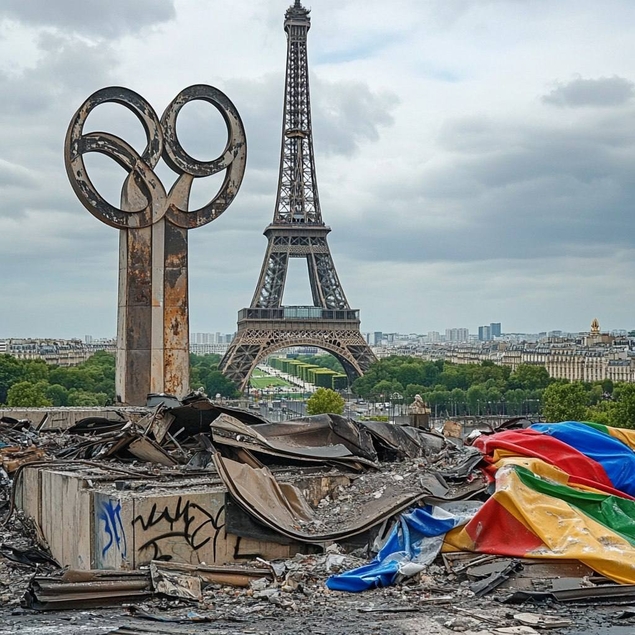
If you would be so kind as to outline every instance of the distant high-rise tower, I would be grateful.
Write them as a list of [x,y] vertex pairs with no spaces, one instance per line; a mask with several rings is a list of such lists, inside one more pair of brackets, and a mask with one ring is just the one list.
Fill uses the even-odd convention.
[[479,341],[488,341],[492,339],[491,328],[490,326],[479,326],[478,329],[478,337]]
[[[330,228],[323,223],[318,193],[313,149],[307,52],[307,36],[310,25],[309,11],[296,0],[285,14],[284,29],[287,35],[287,58],[282,139],[278,189],[273,221],[264,231],[268,245],[257,286],[250,307],[239,311],[237,334],[220,365],[221,371],[244,388],[254,367],[269,354],[279,349],[294,346],[315,346],[331,353],[340,360],[350,381],[362,374],[376,358],[360,331],[359,311],[350,308],[336,272],[327,241]],[[314,306],[304,307],[281,305],[290,257],[306,259]]]

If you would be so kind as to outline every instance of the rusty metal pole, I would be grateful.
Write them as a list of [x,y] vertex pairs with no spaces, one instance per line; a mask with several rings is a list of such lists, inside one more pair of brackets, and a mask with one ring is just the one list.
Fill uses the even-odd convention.
[[[140,95],[126,88],[112,87],[101,89],[89,97],[74,115],[68,129],[65,145],[65,163],[70,182],[79,199],[89,212],[103,222],[120,230],[116,385],[118,401],[133,405],[144,405],[149,392],[167,393],[182,397],[189,389],[188,230],[205,225],[223,213],[234,199],[242,182],[246,161],[246,142],[243,124],[233,103],[218,89],[205,85],[194,85],[185,89],[169,104],[160,121],[153,109]],[[218,109],[226,124],[228,140],[223,153],[213,161],[196,161],[182,148],[176,133],[176,123],[181,107],[192,100],[204,100]],[[108,101],[123,105],[135,114],[146,132],[147,145],[141,156],[122,139],[104,132],[83,133],[83,129],[88,116],[95,107]],[[83,155],[89,152],[98,152],[109,156],[128,172],[122,191],[120,208],[112,206],[97,192],[86,171]],[[213,175],[224,170],[225,177],[219,191],[213,199],[197,210],[189,211],[189,196],[194,179]],[[178,176],[168,194],[153,170],[161,157]]]

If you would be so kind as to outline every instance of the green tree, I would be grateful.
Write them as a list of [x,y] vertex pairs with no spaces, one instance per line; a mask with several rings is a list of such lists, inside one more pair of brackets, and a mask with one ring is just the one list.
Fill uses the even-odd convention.
[[8,392],[12,385],[22,380],[23,378],[23,364],[13,357],[4,353],[3,355],[0,355],[0,403],[7,404]]
[[513,389],[533,390],[546,388],[552,381],[545,367],[527,364],[520,364],[516,369],[509,377],[509,387]]
[[592,385],[585,386],[590,405],[595,405],[602,401],[604,392],[603,391],[601,383],[597,383]]
[[227,398],[233,398],[239,395],[236,385],[222,374],[218,369],[218,365],[220,361],[220,356],[215,354],[201,355],[190,354],[190,388],[195,389],[202,387],[208,396],[213,399],[218,394]]
[[620,427],[635,428],[635,384],[627,383],[621,383],[616,386],[613,394],[616,401],[614,411],[613,425]]
[[383,379],[373,386],[371,393],[371,395],[378,399],[382,394],[384,399],[388,399],[392,392],[393,382],[387,379]]
[[435,362],[431,362],[427,361],[422,364],[421,368],[423,376],[422,383],[429,386],[433,385],[439,381],[439,377],[445,367],[445,363],[442,359]]
[[420,364],[412,363],[405,363],[398,368],[395,374],[397,379],[402,385],[406,386],[410,384],[423,384],[424,378],[423,368]]
[[452,409],[452,414],[459,416],[464,414],[466,410],[467,399],[467,395],[465,391],[460,388],[454,388],[450,393],[450,402]]
[[487,391],[482,385],[471,385],[466,394],[471,414],[479,415],[484,413],[484,410],[486,406],[487,398]]
[[313,415],[327,413],[342,415],[345,405],[345,400],[339,393],[327,388],[318,388],[308,400],[306,408],[309,415]]
[[494,387],[488,387],[486,391],[487,410],[489,414],[498,414],[499,410],[501,406],[502,394],[498,388]]
[[212,370],[207,373],[203,379],[203,386],[207,395],[213,399],[217,394],[227,398],[232,398],[238,396],[238,391],[236,385],[231,380],[226,377],[218,370]]
[[51,385],[47,385],[45,389],[45,394],[47,398],[51,401],[53,406],[65,406],[69,405],[69,391],[65,387],[58,384]]
[[189,357],[190,357],[190,366],[205,365],[209,367],[217,367],[221,360],[221,355],[213,353],[202,355],[197,355],[192,353]]
[[50,367],[46,363],[43,359],[37,359],[35,360],[29,360],[22,362],[23,366],[22,378],[32,383],[36,383],[39,381],[48,381]]
[[470,387],[470,380],[467,375],[465,368],[462,369],[457,366],[446,364],[443,370],[438,377],[438,381],[445,386],[448,390],[452,390],[455,388],[460,388],[466,390]]
[[523,405],[528,397],[527,391],[520,389],[512,389],[514,390],[509,390],[505,393],[506,413],[511,416],[523,415]]
[[71,389],[68,394],[68,406],[85,407],[94,407],[107,405],[108,397],[105,393],[97,393],[89,392],[79,389]]
[[584,418],[584,420],[610,426],[620,426],[616,421],[616,406],[617,404],[611,401],[603,401],[587,408]]
[[40,382],[34,383],[27,381],[22,381],[14,384],[8,389],[7,402],[10,407],[43,407],[52,406],[52,401],[46,397],[46,382]]
[[447,413],[450,400],[451,392],[444,389],[436,389],[427,393],[422,397],[428,404],[435,416],[439,416],[443,412]]
[[404,403],[411,404],[414,400],[416,394],[423,395],[426,391],[426,387],[422,385],[414,384],[410,384],[406,386],[404,393]]
[[570,420],[583,420],[586,416],[589,399],[587,392],[581,383],[565,383],[559,382],[552,384],[545,389],[542,400],[542,412],[547,421],[556,422]]

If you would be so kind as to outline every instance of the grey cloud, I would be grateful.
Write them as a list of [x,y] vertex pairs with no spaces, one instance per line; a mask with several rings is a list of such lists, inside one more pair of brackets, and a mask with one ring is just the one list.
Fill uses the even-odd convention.
[[115,39],[127,34],[138,32],[147,27],[173,19],[176,13],[173,0],[49,0],[3,0],[0,10],[0,17],[14,19],[26,24],[42,27],[56,27],[65,32],[71,32],[104,38]]
[[38,182],[36,175],[23,166],[0,159],[0,188],[10,187],[13,188],[20,188],[25,187],[30,188],[36,186]]
[[[3,95],[3,108],[0,112],[0,122],[15,127],[16,121],[28,119],[31,125],[45,124],[50,129],[50,122],[44,119],[53,112],[68,111],[69,121],[73,110],[88,96],[88,92],[101,86],[112,79],[112,71],[115,61],[115,51],[108,45],[93,46],[78,39],[68,38],[46,34],[39,39],[40,48],[45,49],[46,53],[35,67],[25,69],[19,73],[0,73],[0,85]],[[22,135],[26,130],[19,130]]]
[[[495,125],[464,152],[455,152],[440,162],[420,166],[398,184],[374,183],[372,200],[380,201],[363,210],[364,223],[354,224],[344,216],[337,224],[345,251],[360,261],[387,261],[417,263],[444,262],[480,262],[493,259],[526,261],[557,256],[595,256],[632,248],[635,229],[633,206],[635,191],[632,175],[635,170],[635,139],[628,131],[630,114],[607,123],[607,134],[602,137],[601,126],[586,123],[574,129],[556,127],[540,129],[521,123],[515,125],[516,144],[508,145],[510,122],[501,122],[499,136]],[[448,123],[443,138],[455,147]],[[456,134],[465,131],[465,122],[457,122]],[[397,249],[386,249],[386,245],[400,245]],[[615,132],[621,128],[625,131],[621,137]]]
[[[399,102],[397,96],[389,92],[375,93],[363,82],[331,82],[312,75],[311,83],[312,115],[316,152],[320,154],[349,156],[355,153],[362,143],[378,141],[380,129],[393,125],[393,112]],[[244,121],[248,138],[249,156],[249,169],[277,171],[279,158],[284,78],[281,73],[267,75],[256,81],[233,80],[226,82],[223,88],[236,105]],[[200,135],[193,134],[196,129],[193,125],[190,129],[190,140],[194,149],[200,142]]]
[[3,141],[0,158],[3,162],[2,177],[3,192],[1,216],[20,216],[30,209],[66,209],[73,204],[73,197],[63,167],[63,144],[66,128],[74,111],[93,90],[111,81],[114,56],[112,49],[106,45],[96,47],[74,38],[47,36],[43,43],[47,51],[37,65],[17,73],[0,73],[0,90],[3,95],[3,108],[0,112],[0,131]]
[[615,75],[611,77],[602,77],[595,79],[585,79],[579,76],[567,83],[558,83],[554,89],[542,97],[542,102],[559,107],[569,107],[573,108],[590,106],[599,107],[611,107],[623,105],[630,101],[635,93],[635,84],[627,79]]
[[392,114],[399,102],[397,95],[386,91],[378,93],[371,91],[367,84],[360,82],[330,82],[320,78],[312,77],[311,93],[313,106],[313,118],[316,137],[319,141],[318,149],[329,154],[353,155],[361,143],[378,140],[380,128],[392,126],[394,120]]
[[491,152],[497,152],[503,144],[513,146],[518,142],[519,130],[514,126],[506,126],[490,117],[482,115],[474,115],[460,119],[446,120],[442,125],[436,142],[443,148],[451,152],[466,154],[477,154],[481,155]]
[[[248,173],[253,170],[271,172],[276,172],[279,154],[282,114],[282,103],[284,87],[284,76],[280,74],[269,74],[255,80],[236,79],[227,81],[218,85],[234,103],[243,120],[247,136],[248,154]],[[183,134],[182,138],[184,147],[191,148],[194,156],[205,152],[204,145],[206,137],[202,137],[197,131],[198,122],[195,117],[188,120],[189,113],[183,113]]]

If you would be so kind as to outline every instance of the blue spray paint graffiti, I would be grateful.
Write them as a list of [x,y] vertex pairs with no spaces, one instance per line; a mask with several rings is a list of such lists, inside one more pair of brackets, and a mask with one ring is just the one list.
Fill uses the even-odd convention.
[[101,510],[99,514],[99,519],[105,522],[105,533],[108,535],[109,541],[102,550],[102,558],[109,550],[115,544],[120,554],[125,558],[127,549],[126,538],[121,517],[121,505],[119,501],[116,502],[109,500],[105,503],[101,502]]

